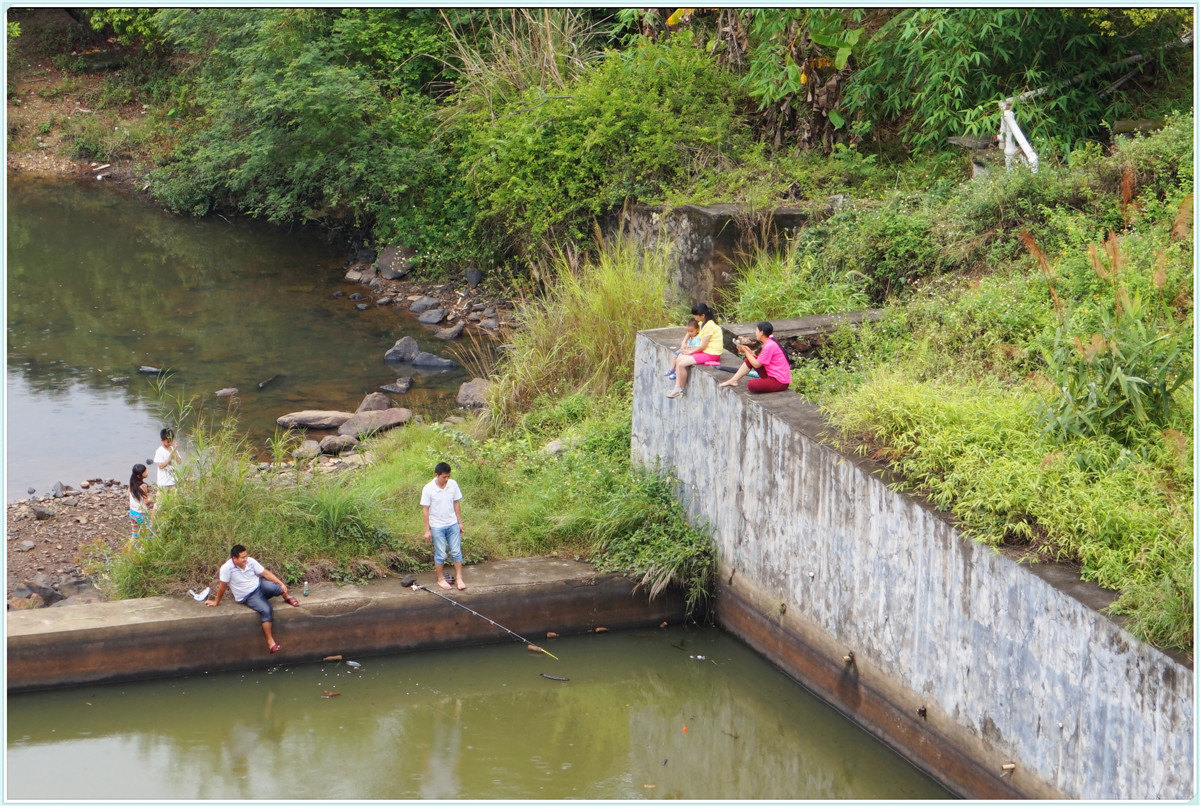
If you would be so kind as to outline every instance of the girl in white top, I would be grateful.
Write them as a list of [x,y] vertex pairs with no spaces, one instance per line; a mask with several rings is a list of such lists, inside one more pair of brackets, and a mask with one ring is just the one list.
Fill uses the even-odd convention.
[[148,525],[148,515],[152,504],[149,485],[147,481],[148,469],[144,464],[138,463],[133,466],[129,486],[129,516],[131,523],[131,539],[137,539],[142,525]]

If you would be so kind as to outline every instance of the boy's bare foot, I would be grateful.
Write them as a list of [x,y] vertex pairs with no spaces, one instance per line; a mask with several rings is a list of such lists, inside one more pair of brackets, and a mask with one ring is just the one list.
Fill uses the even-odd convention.
[[467,587],[463,580],[460,577],[457,581],[457,589],[461,591],[466,589]]
[[451,589],[451,584],[443,578],[439,577],[437,581],[440,588],[447,589],[447,590]]

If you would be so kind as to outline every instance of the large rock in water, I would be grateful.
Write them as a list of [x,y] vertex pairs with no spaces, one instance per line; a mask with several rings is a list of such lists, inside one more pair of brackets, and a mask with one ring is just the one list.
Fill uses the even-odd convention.
[[479,408],[486,405],[486,395],[492,384],[488,379],[477,378],[461,385],[456,398],[457,405],[466,408]]
[[403,394],[408,392],[412,384],[412,378],[407,375],[396,380],[394,384],[388,384],[380,387],[380,391],[396,394]]
[[411,410],[404,408],[391,408],[381,411],[366,411],[355,415],[341,425],[338,429],[338,435],[351,436],[362,439],[369,435],[378,431],[385,430],[401,425],[413,417]]
[[457,366],[454,361],[425,352],[420,352],[412,361],[413,366],[429,369],[449,370]]
[[411,263],[412,251],[403,246],[397,245],[385,248],[379,255],[374,264],[374,268],[384,280],[397,280],[406,275],[411,270]]
[[372,392],[365,397],[356,410],[355,415],[367,411],[380,411],[385,410],[391,407],[391,400],[384,394],[380,392]]
[[277,419],[277,424],[282,428],[308,428],[325,430],[338,428],[353,416],[350,412],[324,410],[306,410],[283,415]]
[[439,305],[439,300],[431,296],[425,295],[412,302],[409,307],[410,312],[416,314],[420,314]]
[[417,340],[411,336],[405,336],[397,341],[392,348],[387,351],[384,356],[384,361],[403,363],[408,363],[413,361],[421,352]]

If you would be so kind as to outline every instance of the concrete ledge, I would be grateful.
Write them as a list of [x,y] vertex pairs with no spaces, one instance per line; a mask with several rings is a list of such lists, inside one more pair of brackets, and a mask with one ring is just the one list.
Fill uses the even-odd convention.
[[[689,521],[711,527],[722,582],[713,608],[717,621],[944,784],[965,796],[1103,799],[1188,799],[1195,795],[1195,680],[1190,666],[1132,637],[1119,623],[1092,608],[1112,600],[1057,568],[1024,565],[959,533],[951,517],[889,486],[884,468],[845,449],[816,407],[795,393],[756,395],[716,386],[727,374],[705,366],[692,371],[686,397],[668,400],[663,373],[680,328],[639,332],[636,344],[631,455],[635,461],[675,476]],[[841,658],[853,651],[853,668],[843,668]]]
[[[330,654],[370,655],[452,646],[518,641],[514,637],[429,592],[402,587],[396,577],[361,586],[318,585],[297,609],[273,598],[276,640],[285,648],[277,655],[268,655],[256,614],[229,599],[214,609],[188,599],[161,597],[7,613],[7,689],[11,693],[102,682],[113,682],[316,661]],[[683,594],[671,589],[653,601],[629,577],[597,572],[590,564],[550,558],[513,560],[469,566],[467,592],[438,590],[432,572],[418,575],[417,580],[546,648],[546,631],[564,635],[587,632],[598,626],[619,629],[683,622]]]

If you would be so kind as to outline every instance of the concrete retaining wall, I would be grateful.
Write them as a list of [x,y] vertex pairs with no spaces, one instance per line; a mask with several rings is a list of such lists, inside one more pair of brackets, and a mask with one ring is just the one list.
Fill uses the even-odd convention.
[[911,498],[888,489],[877,466],[837,451],[817,410],[792,393],[756,396],[715,386],[729,375],[709,368],[693,373],[685,398],[668,400],[664,369],[681,328],[640,332],[636,348],[632,454],[636,462],[660,466],[680,479],[682,499],[693,522],[710,524],[718,552],[721,582],[716,606],[717,620],[960,795],[975,797],[1186,799],[1195,793],[1194,685],[1192,669],[1132,637],[1111,620],[1007,557],[961,536],[947,519]]
[[[187,598],[163,597],[7,612],[7,685],[9,693],[101,682],[113,682],[315,661],[332,654],[354,653],[354,657],[447,646],[519,641],[478,617],[426,591],[402,587],[396,578],[359,586],[319,585],[295,609],[274,598],[274,637],[284,648],[280,654],[268,655],[257,615],[228,598],[214,609]],[[563,635],[590,631],[594,627],[618,629],[682,622],[684,608],[681,592],[671,589],[653,601],[628,578],[596,571],[590,564],[554,559],[533,559],[486,563],[469,568],[467,592],[438,590],[431,571],[417,580],[553,652],[545,637],[550,631]]]

